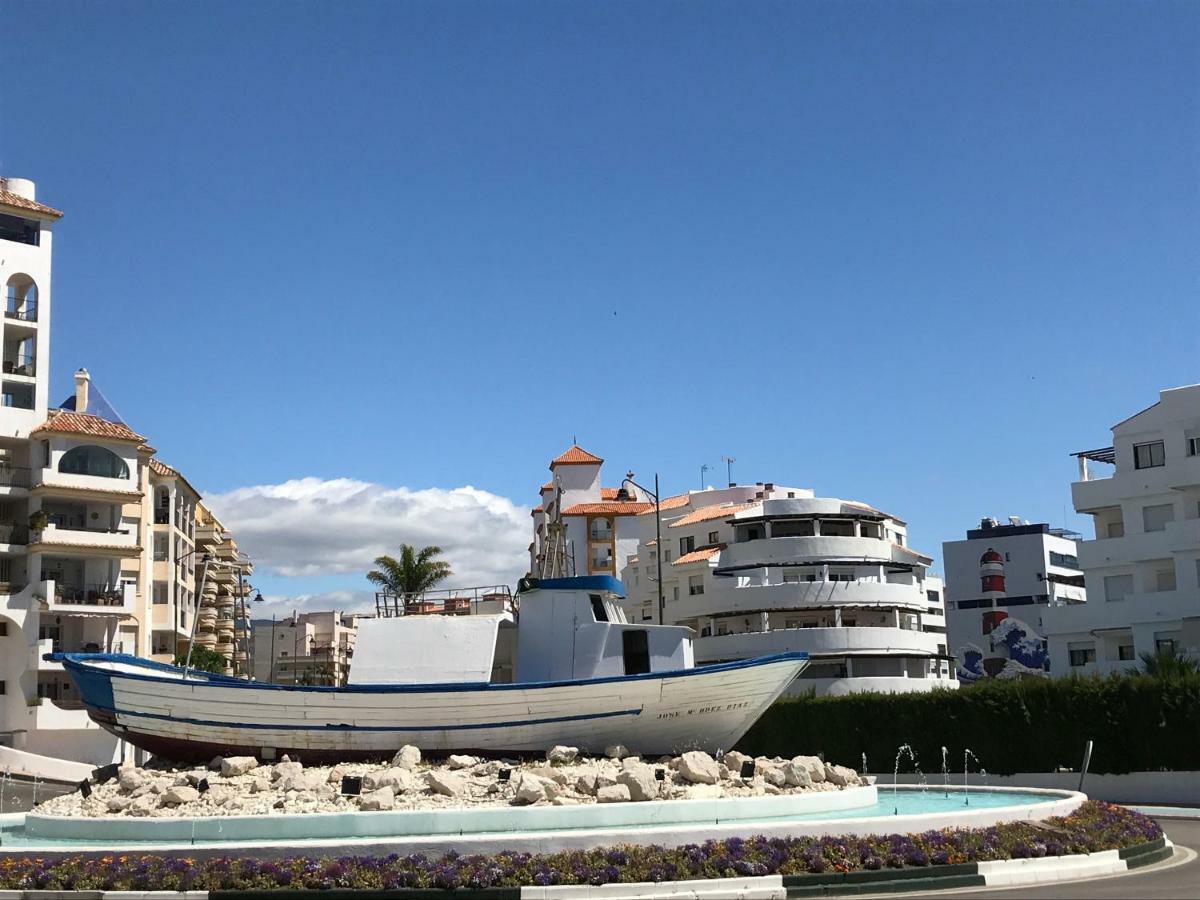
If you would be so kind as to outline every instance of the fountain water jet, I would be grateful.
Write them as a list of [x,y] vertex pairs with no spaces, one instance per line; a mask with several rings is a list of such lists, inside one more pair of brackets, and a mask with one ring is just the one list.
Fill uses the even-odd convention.
[[894,766],[893,789],[894,814],[898,815],[898,803],[897,796],[899,767],[902,756],[907,753],[913,765],[921,785],[925,785],[924,776],[920,768],[918,760],[914,750],[909,744],[904,744],[898,750],[896,757]]
[[[968,784],[969,768],[968,770],[969,758],[974,759],[978,765],[980,761],[976,755],[968,748],[964,748],[964,797],[965,801],[964,805],[969,805],[970,801],[969,796]],[[986,771],[980,766],[981,773],[986,777]]]
[[949,786],[948,759],[948,750],[946,746],[941,746],[942,766],[942,770],[944,785],[944,797],[948,800],[949,792],[948,790]]

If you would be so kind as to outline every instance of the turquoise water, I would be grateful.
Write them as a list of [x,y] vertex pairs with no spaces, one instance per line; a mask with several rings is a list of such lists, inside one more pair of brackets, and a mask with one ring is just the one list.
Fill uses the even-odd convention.
[[[890,830],[889,821],[899,816],[921,815],[929,817],[926,822],[905,824],[906,831],[940,828],[940,816],[961,811],[1024,806],[1056,800],[1061,795],[1016,791],[973,789],[967,794],[960,789],[902,787],[894,793],[890,786],[878,786],[876,803],[851,809],[807,814],[791,814],[773,817],[758,815],[741,818],[733,817],[716,820],[705,818],[678,824],[698,826],[710,823],[728,825],[744,822],[777,825],[793,822],[814,822],[852,819],[856,820],[878,818],[878,831],[885,833]],[[178,842],[121,840],[65,839],[26,835],[21,816],[10,816],[0,821],[0,849],[44,850],[61,850],[76,847],[99,847],[148,849],[167,846],[179,846]],[[650,823],[642,825],[624,825],[623,831],[673,827],[668,825]],[[286,840],[302,853],[307,840],[290,838]],[[565,832],[583,830],[596,826],[585,824],[576,829],[556,829]],[[247,846],[245,837],[229,839],[232,843]],[[221,845],[223,841],[210,839],[203,842],[205,846]],[[373,837],[371,841],[387,840],[387,837]],[[397,836],[398,841],[414,835]]]

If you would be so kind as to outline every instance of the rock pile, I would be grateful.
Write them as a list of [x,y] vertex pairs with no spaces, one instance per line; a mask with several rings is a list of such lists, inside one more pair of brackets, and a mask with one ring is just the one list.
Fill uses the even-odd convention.
[[[87,818],[256,815],[428,809],[509,805],[555,805],[758,796],[836,790],[864,783],[853,769],[825,763],[816,757],[766,758],[731,752],[718,759],[697,750],[648,762],[621,746],[610,747],[603,758],[581,757],[576,747],[551,747],[542,762],[489,760],[454,754],[438,764],[423,760],[417,747],[405,746],[386,764],[349,763],[330,767],[309,767],[286,757],[271,765],[250,757],[216,758],[206,768],[183,768],[152,764],[144,768],[122,766],[116,777],[93,786],[89,797],[74,793],[48,800],[38,808],[39,813]],[[342,793],[344,778],[357,785],[360,793]]]

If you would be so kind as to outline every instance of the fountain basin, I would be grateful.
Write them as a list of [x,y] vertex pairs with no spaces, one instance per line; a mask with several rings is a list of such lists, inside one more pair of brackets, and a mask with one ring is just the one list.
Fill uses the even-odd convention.
[[546,852],[623,844],[656,844],[667,846],[754,835],[773,837],[905,833],[952,827],[982,827],[1007,821],[1042,819],[1071,813],[1087,798],[1081,793],[1054,790],[953,788],[948,791],[868,786],[808,795],[570,806],[199,818],[87,819],[36,815],[0,817],[0,855],[35,852],[46,857],[76,853],[148,852],[275,857],[303,854],[330,855],[386,855],[390,853],[446,853]]

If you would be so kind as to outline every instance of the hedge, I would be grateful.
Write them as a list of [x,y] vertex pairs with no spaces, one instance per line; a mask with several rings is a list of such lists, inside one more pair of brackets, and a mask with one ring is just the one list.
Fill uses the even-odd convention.
[[[865,752],[870,772],[891,772],[899,746],[912,745],[924,773],[941,774],[941,746],[949,750],[949,769],[962,776],[964,749],[970,749],[989,773],[1050,772],[1059,766],[1079,769],[1087,739],[1095,742],[1089,771],[1096,773],[1169,770],[1200,771],[1200,674],[1169,678],[1116,674],[1105,677],[987,681],[959,689],[905,694],[864,694],[782,700],[769,709],[736,747],[751,755],[783,756],[823,753],[827,760],[859,768]],[[911,763],[905,758],[900,771],[912,772]]]

